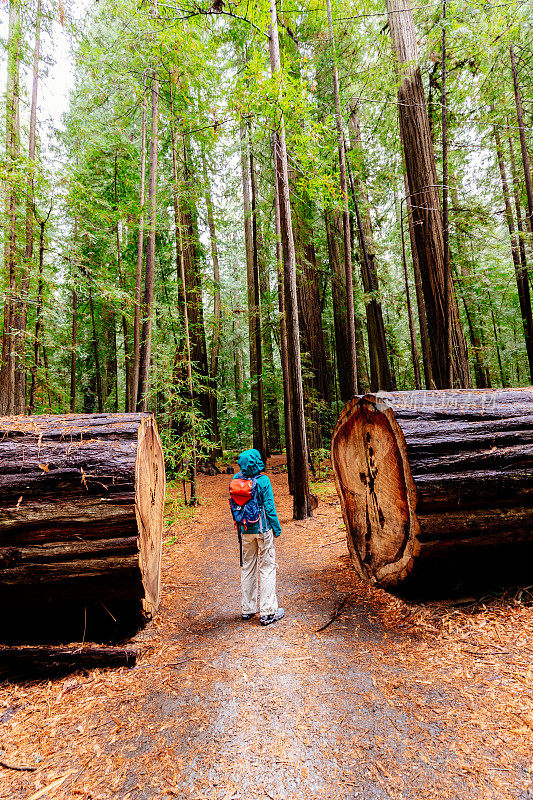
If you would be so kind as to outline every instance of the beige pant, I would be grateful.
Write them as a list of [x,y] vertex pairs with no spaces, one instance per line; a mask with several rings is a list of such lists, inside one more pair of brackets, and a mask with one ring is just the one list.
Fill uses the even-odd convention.
[[242,608],[242,614],[256,613],[258,596],[258,561],[259,563],[260,607],[261,616],[272,614],[278,609],[278,605],[276,593],[276,567],[273,531],[269,529],[262,533],[254,534],[242,533],[242,543],[243,565],[241,569]]

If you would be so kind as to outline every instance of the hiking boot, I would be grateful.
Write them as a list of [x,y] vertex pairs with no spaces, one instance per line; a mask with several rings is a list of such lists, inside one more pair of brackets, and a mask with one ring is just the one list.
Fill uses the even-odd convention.
[[242,613],[242,620],[247,621],[254,617],[256,612],[252,612],[254,613]]
[[278,621],[284,617],[285,613],[283,608],[279,607],[276,612],[265,616],[261,616],[260,621],[261,625],[265,626],[273,623]]

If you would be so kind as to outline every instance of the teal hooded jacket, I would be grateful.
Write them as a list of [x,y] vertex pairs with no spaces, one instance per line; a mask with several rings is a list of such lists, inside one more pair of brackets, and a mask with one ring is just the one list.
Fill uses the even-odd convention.
[[[256,477],[259,502],[262,508],[262,530],[272,529],[274,536],[277,537],[281,534],[281,526],[277,515],[272,487],[270,480],[267,475],[259,474],[266,468],[257,449],[250,449],[242,452],[238,459],[240,470],[243,476],[249,478]],[[259,523],[254,524],[249,524],[247,530],[242,532],[253,534],[259,533],[260,529]]]

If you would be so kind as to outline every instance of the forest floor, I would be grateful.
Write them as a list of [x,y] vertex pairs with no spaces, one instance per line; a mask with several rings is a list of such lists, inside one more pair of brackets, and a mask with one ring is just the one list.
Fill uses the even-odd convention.
[[331,480],[319,484],[320,503],[311,521],[293,522],[284,472],[269,469],[284,533],[276,542],[279,600],[286,610],[285,620],[268,627],[240,620],[238,547],[227,504],[227,475],[200,479],[201,505],[188,520],[166,521],[162,605],[156,620],[142,633],[143,652],[134,669],[96,670],[42,682],[8,682],[0,686],[0,760],[37,767],[32,773],[0,768],[0,798],[29,798],[150,800],[173,797],[201,800],[320,800],[432,800],[524,800],[533,796],[533,608],[526,593],[512,593],[464,606],[410,604],[360,582],[349,564],[339,503]]

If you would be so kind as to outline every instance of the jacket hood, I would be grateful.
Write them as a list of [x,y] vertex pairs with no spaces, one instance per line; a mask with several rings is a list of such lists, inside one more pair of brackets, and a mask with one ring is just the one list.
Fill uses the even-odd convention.
[[264,470],[265,466],[262,460],[261,455],[257,449],[250,449],[242,452],[238,459],[238,463],[240,470],[245,477],[251,478],[256,476]]

